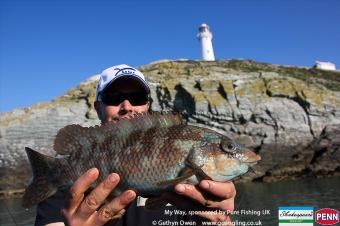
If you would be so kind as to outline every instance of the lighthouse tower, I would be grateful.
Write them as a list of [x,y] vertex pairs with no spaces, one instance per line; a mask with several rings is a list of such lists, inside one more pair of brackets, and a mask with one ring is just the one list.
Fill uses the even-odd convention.
[[212,34],[209,29],[209,27],[208,25],[203,23],[199,28],[199,32],[197,36],[201,43],[202,59],[206,61],[214,61],[215,59],[212,43]]

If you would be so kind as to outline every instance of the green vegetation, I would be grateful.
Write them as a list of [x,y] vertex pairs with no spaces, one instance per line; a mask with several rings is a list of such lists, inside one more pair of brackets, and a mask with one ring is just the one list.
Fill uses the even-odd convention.
[[280,66],[263,63],[255,62],[251,60],[231,60],[229,61],[219,61],[220,65],[225,67],[246,72],[261,72],[259,71],[268,72],[275,72],[281,75],[291,77],[302,80],[308,83],[320,83],[330,90],[336,91],[340,91],[340,71],[328,71],[320,70],[313,68],[304,68],[288,66]]
[[[150,71],[156,70],[158,73],[151,76],[158,77],[162,84],[173,89],[177,80],[173,80],[187,74],[192,78],[196,75],[207,75],[209,72],[209,67],[221,67],[237,71],[250,72],[274,72],[283,76],[292,77],[303,81],[309,84],[320,84],[333,91],[340,91],[340,72],[336,71],[328,71],[318,70],[314,68],[305,68],[275,65],[264,63],[255,62],[251,60],[232,60],[210,61],[194,61],[191,60],[187,61],[180,61],[162,62],[157,64],[151,65],[151,67],[143,70],[146,74]],[[77,87],[68,91],[64,96],[56,98],[53,102],[68,102],[77,101],[81,99],[86,99],[89,106],[93,108],[92,104],[95,98],[96,82],[86,83],[78,85]],[[231,84],[222,84],[228,93],[233,89]],[[206,81],[201,81],[202,85],[210,86]]]

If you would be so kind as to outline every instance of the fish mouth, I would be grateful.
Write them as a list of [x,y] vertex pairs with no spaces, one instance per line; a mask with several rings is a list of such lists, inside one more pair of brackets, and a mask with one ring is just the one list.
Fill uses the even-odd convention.
[[246,160],[241,161],[245,163],[250,163],[257,162],[261,160],[261,158],[258,154],[256,157],[257,158],[250,158]]
[[247,160],[249,161],[242,161],[242,163],[244,163],[250,166],[256,165],[257,164],[259,160],[255,160],[251,161]]
[[256,155],[250,155],[248,159],[244,160],[242,160],[242,163],[250,164],[254,164],[253,165],[257,163],[257,162],[261,160],[261,156],[254,154]]

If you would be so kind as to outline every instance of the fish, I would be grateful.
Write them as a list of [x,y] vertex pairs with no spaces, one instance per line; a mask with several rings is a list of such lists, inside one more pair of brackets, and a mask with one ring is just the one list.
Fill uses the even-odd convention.
[[128,118],[91,127],[84,127],[75,124],[69,125],[59,130],[54,140],[53,148],[59,157],[47,156],[28,147],[25,148],[33,173],[32,181],[25,191],[22,205],[27,208],[39,203],[51,196],[62,186],[70,185],[89,169],[95,167],[99,169],[100,174],[97,181],[93,186],[97,185],[110,173],[115,172],[119,174],[121,179],[118,185],[111,193],[116,196],[128,188],[136,191],[138,195],[145,197],[157,197],[168,191],[173,191],[175,184],[185,182],[197,185],[201,180],[206,179],[223,182],[228,181],[245,173],[262,158],[259,155],[237,143],[232,139],[213,130],[186,124],[180,114],[171,112],[154,112],[152,113],[141,113],[135,114]]

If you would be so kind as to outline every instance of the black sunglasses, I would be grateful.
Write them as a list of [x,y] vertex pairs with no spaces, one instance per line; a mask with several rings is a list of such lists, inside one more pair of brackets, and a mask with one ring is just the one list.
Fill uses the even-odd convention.
[[149,97],[147,93],[145,92],[135,92],[127,93],[113,92],[109,92],[107,93],[103,93],[102,96],[102,102],[107,105],[116,106],[117,106],[125,100],[127,100],[134,106],[139,106],[147,104],[148,100],[149,102]]

